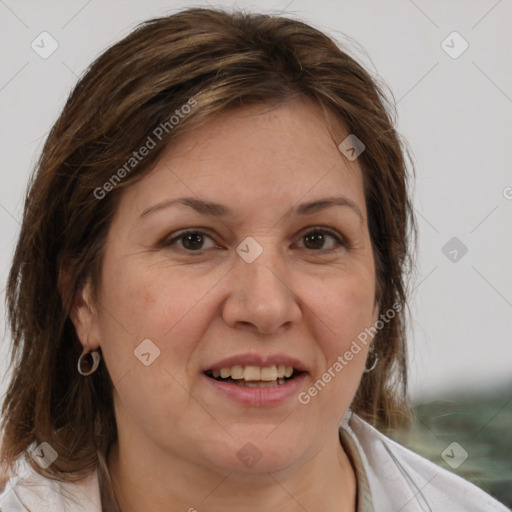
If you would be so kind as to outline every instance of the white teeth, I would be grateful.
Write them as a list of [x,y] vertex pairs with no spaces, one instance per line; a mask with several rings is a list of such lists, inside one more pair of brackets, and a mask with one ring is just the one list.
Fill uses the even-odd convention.
[[270,367],[265,367],[261,369],[261,375],[260,380],[267,381],[272,381],[277,379],[277,368],[275,365]]
[[289,378],[293,373],[293,366],[275,365],[264,367],[260,367],[252,365],[244,366],[237,365],[230,368],[226,367],[219,370],[212,370],[212,374],[214,378],[220,377],[224,379],[229,378],[236,380],[244,380],[247,382],[255,382],[259,381],[272,382],[285,377]]
[[261,377],[261,371],[259,367],[255,366],[246,366],[244,370],[244,374],[243,376],[244,380],[249,381],[258,381],[262,380]]
[[230,374],[232,379],[243,379],[244,377],[244,368],[241,366],[235,366],[231,368]]

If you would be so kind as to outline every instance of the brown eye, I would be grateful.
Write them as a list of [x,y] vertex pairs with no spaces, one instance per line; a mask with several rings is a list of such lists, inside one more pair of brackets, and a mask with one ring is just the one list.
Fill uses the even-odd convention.
[[176,245],[177,241],[182,243],[177,245],[179,248],[189,252],[198,252],[204,249],[206,249],[209,247],[203,247],[206,239],[212,240],[210,236],[201,231],[187,231],[180,234],[162,245],[166,247]]
[[[317,251],[322,251],[329,252],[335,250],[340,246],[344,246],[345,245],[341,238],[334,233],[329,230],[321,229],[315,229],[302,236],[302,238],[305,242],[305,248],[310,250]],[[329,248],[323,248],[329,238],[334,240],[335,242],[334,246]]]
[[[318,228],[310,231],[301,237],[301,240],[304,240],[304,248],[316,252],[331,252],[336,250],[341,246],[346,246],[344,239],[330,230]],[[217,246],[204,247],[208,239],[213,242],[212,238],[204,232],[196,230],[190,230],[181,233],[168,241],[162,243],[162,247],[169,247],[177,245],[179,250],[186,252],[200,252]],[[331,239],[330,247],[325,248],[325,245],[329,243]]]
[[191,250],[200,250],[204,242],[204,238],[201,233],[189,233],[191,234],[182,235],[181,238],[184,248]]

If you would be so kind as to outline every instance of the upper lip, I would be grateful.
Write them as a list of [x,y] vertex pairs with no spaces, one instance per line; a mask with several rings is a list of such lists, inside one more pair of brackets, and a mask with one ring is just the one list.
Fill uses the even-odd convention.
[[246,353],[244,354],[234,355],[214,363],[203,369],[203,371],[215,370],[219,370],[223,368],[230,368],[234,366],[250,366],[248,365],[263,367],[283,365],[292,367],[298,371],[308,371],[305,364],[293,357],[283,354],[265,354]]

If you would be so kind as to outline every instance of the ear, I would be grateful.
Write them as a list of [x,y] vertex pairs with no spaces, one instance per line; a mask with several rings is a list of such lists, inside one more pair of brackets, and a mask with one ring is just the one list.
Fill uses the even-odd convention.
[[87,278],[85,284],[78,290],[74,296],[70,313],[70,318],[74,325],[78,337],[83,346],[89,350],[95,350],[99,348],[100,344],[98,325],[98,318],[97,309],[92,299],[92,286],[90,278]]
[[[381,306],[379,302],[376,301],[374,305],[374,307],[372,315],[372,326],[375,326],[376,323],[379,319],[380,310]],[[373,338],[372,340],[372,345],[373,343]]]
[[[74,326],[78,337],[83,347],[90,351],[98,349],[100,345],[97,308],[93,300],[91,277],[87,277],[83,284],[79,287],[71,299],[69,316]],[[70,273],[64,270],[60,273],[59,288],[61,292],[61,296],[65,297],[69,289],[70,280]]]
[[372,321],[373,321],[372,325],[376,325],[375,324],[379,319],[380,310],[381,306],[379,302],[375,302],[374,307],[374,309],[372,315]]

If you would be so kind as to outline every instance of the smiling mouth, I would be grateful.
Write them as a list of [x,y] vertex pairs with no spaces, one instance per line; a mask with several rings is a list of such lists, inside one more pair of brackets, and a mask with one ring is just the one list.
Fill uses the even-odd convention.
[[230,368],[223,368],[219,370],[208,370],[204,373],[210,378],[217,381],[238,386],[255,388],[281,386],[292,380],[305,372],[300,371],[290,366],[275,366],[268,367],[246,366],[237,366]]

